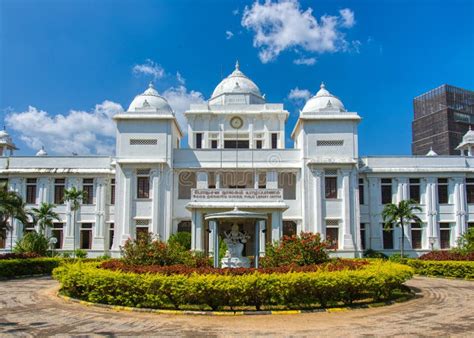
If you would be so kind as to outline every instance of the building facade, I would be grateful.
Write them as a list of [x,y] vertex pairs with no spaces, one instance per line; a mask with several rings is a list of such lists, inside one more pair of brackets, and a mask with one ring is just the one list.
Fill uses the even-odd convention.
[[459,155],[459,151],[455,148],[459,145],[463,136],[471,126],[474,126],[474,91],[463,89],[445,84],[419,96],[413,100],[414,114],[414,119],[412,125],[412,154],[417,155],[424,155],[431,149],[439,155]]
[[[179,149],[183,133],[169,104],[151,85],[145,92],[135,97],[126,112],[115,115],[116,131],[116,155],[112,157],[98,156],[48,156],[44,148],[35,156],[12,156],[13,142],[4,130],[0,136],[0,179],[6,182],[9,189],[21,194],[30,208],[43,202],[54,203],[61,219],[48,233],[58,239],[56,250],[87,249],[91,257],[108,253],[117,257],[125,241],[144,232],[152,232],[164,241],[178,231],[189,231],[192,235],[192,248],[213,255],[217,239],[237,224],[249,237],[244,249],[245,256],[263,255],[267,242],[279,240],[283,235],[306,231],[315,232],[332,241],[336,256],[359,257],[364,250],[370,248],[390,253],[400,248],[401,232],[399,228],[384,230],[381,214],[384,204],[412,198],[420,203],[422,210],[419,214],[422,224],[406,224],[406,251],[415,256],[432,249],[446,249],[455,245],[457,239],[474,221],[474,158],[470,157],[474,143],[474,131],[466,134],[462,147],[464,156],[411,156],[360,157],[358,151],[358,125],[361,119],[357,113],[346,110],[341,100],[329,92],[322,83],[318,93],[307,101],[291,134],[294,144],[293,148],[285,148],[285,126],[289,114],[281,104],[268,103],[256,84],[243,73],[237,64],[235,70],[217,86],[209,100],[203,104],[191,105],[186,114],[188,147]],[[74,220],[70,204],[63,201],[64,189],[75,187],[88,192]],[[34,230],[33,226],[23,226],[14,220],[14,227],[1,245],[6,252],[25,232]]]

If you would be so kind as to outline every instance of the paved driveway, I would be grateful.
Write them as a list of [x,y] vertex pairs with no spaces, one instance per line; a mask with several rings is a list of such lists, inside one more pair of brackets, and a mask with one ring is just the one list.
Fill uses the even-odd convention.
[[56,335],[123,335],[132,336],[143,335],[194,336],[211,335],[215,336],[226,335],[244,336],[263,335],[351,336],[374,335],[422,336],[448,335],[474,336],[474,282],[417,277],[408,282],[408,285],[418,289],[422,296],[407,302],[384,307],[333,313],[317,313],[292,315],[217,317],[170,315],[161,315],[146,313],[119,312],[67,302],[56,297],[57,282],[48,277],[4,281],[0,281],[0,336],[11,335],[47,336]]

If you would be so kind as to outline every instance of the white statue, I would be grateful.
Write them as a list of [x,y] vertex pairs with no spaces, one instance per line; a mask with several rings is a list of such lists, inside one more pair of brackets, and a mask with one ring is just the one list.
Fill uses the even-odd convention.
[[232,226],[231,231],[227,232],[224,232],[225,237],[224,241],[227,245],[228,250],[226,252],[225,257],[221,260],[221,264],[223,268],[250,267],[250,262],[248,258],[242,256],[244,245],[250,237],[246,232],[240,232],[238,224],[234,223]]

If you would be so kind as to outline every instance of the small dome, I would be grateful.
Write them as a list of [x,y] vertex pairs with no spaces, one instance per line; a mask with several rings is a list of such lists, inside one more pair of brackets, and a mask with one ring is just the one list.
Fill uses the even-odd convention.
[[42,146],[42,147],[36,154],[36,156],[46,156],[48,155],[44,148],[44,146]]
[[160,113],[169,114],[173,114],[172,108],[168,103],[166,99],[159,95],[159,94],[154,88],[152,83],[150,83],[148,88],[141,94],[137,95],[131,103],[128,109],[129,112],[133,112],[137,111],[141,112],[144,111],[155,111]]
[[438,156],[438,155],[432,148],[431,146],[429,152],[425,155],[428,156]]
[[218,84],[214,91],[211,97],[211,100],[223,94],[236,93],[249,93],[263,99],[261,92],[257,85],[242,72],[240,70],[239,62],[237,61],[235,66],[235,70],[228,76]]
[[5,140],[10,139],[10,136],[5,129],[1,130],[0,131],[0,140]]
[[463,137],[462,142],[465,143],[474,143],[474,131],[473,131],[470,126],[469,129]]
[[324,83],[321,83],[320,90],[316,94],[316,95],[309,99],[306,103],[301,113],[313,113],[323,111],[329,111],[344,112],[346,111],[342,102],[340,99],[330,93],[325,87]]

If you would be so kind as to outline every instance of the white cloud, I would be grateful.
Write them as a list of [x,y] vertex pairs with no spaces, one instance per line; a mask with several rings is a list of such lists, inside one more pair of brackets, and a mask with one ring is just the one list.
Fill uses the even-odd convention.
[[342,21],[341,25],[344,27],[349,28],[353,27],[355,24],[355,18],[354,13],[351,9],[347,8],[346,8],[339,11],[340,15],[341,15]]
[[340,16],[323,15],[318,21],[313,15],[313,10],[309,8],[303,11],[300,7],[298,0],[284,0],[277,2],[267,0],[263,3],[256,1],[250,7],[246,6],[244,10],[241,25],[254,33],[253,46],[259,49],[259,58],[264,63],[270,62],[276,59],[281,52],[290,49],[319,53],[345,51],[347,42],[340,28],[348,28],[355,24],[354,13],[349,9],[340,10]]
[[288,97],[289,99],[300,103],[303,101],[307,101],[312,95],[310,91],[306,89],[299,89],[298,87],[294,87],[296,88],[291,89],[288,95]]
[[231,31],[226,31],[225,34],[226,34],[226,38],[227,40],[231,39],[234,35]]
[[183,84],[178,86],[169,88],[162,93],[162,96],[166,98],[168,102],[173,109],[176,115],[179,124],[183,132],[186,133],[187,129],[186,127],[187,123],[184,114],[185,111],[189,109],[190,104],[195,104],[204,103],[205,101],[203,94],[197,91],[191,90],[189,91]]
[[184,77],[179,73],[181,72],[176,72],[176,78],[179,84],[184,85],[186,81]]
[[133,73],[137,75],[143,75],[152,76],[154,81],[155,80],[162,78],[165,74],[164,69],[158,64],[152,60],[151,59],[147,59],[144,64],[136,64],[132,69]]
[[236,10],[235,8],[232,12],[233,15],[235,16],[239,14],[240,12],[238,8]]
[[19,134],[22,141],[31,149],[37,150],[44,146],[48,152],[59,154],[69,154],[73,153],[84,154],[113,154],[115,147],[115,125],[112,120],[112,116],[124,110],[120,104],[106,100],[99,104],[90,112],[85,111],[71,110],[66,115],[52,115],[45,111],[39,110],[35,107],[29,105],[28,110],[21,112],[13,112],[7,115],[5,120],[9,128],[15,131]]
[[305,58],[306,57],[303,57],[293,60],[293,63],[297,65],[305,65],[310,66],[315,64],[317,60],[313,57]]

